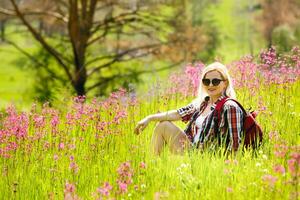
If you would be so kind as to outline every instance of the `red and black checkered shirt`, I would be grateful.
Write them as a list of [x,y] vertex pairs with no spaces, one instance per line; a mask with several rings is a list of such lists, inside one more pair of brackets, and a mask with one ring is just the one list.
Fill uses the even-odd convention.
[[186,134],[195,147],[201,146],[210,149],[214,149],[221,145],[225,145],[226,149],[231,151],[232,149],[235,151],[237,150],[241,142],[243,134],[243,112],[239,106],[233,101],[228,100],[224,105],[221,114],[221,119],[218,119],[219,121],[218,125],[214,125],[218,123],[216,123],[214,117],[214,110],[218,102],[220,102],[226,96],[222,95],[211,107],[212,112],[206,117],[202,124],[201,132],[199,138],[195,139],[195,135],[197,134],[197,128],[195,122],[198,116],[201,115],[207,106],[208,105],[209,97],[206,97],[204,101],[200,104],[200,108],[197,109],[194,104],[191,103],[184,107],[178,109],[177,111],[181,117],[183,122],[190,122],[185,130]]

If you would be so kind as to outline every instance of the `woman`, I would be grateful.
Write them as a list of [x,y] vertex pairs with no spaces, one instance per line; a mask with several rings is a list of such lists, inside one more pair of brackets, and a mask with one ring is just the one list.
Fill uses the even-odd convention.
[[[135,129],[135,133],[138,134],[147,126],[150,121],[157,121],[159,122],[155,128],[151,143],[152,149],[158,156],[162,151],[163,147],[168,144],[172,153],[182,153],[184,150],[192,147],[213,149],[218,148],[225,143],[225,148],[230,151],[237,151],[240,144],[243,132],[243,112],[239,106],[233,101],[228,100],[224,105],[221,114],[221,118],[218,124],[214,119],[214,110],[218,102],[220,102],[223,98],[228,97],[235,99],[236,95],[232,85],[232,82],[227,69],[223,64],[216,62],[204,68],[201,78],[201,82],[199,88],[198,98],[188,105],[177,110],[173,110],[162,113],[159,113],[147,116],[138,123]],[[190,122],[184,132],[171,121],[181,120],[185,122]]]

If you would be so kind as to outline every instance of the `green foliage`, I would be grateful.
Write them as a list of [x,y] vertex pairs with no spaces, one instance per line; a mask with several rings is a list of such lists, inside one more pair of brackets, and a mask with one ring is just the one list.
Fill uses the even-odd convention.
[[[200,27],[203,32],[199,37],[204,37],[207,42],[202,51],[196,53],[192,59],[186,62],[201,61],[207,64],[217,58],[226,63],[247,54],[256,54],[265,44],[260,35],[255,20],[255,16],[259,14],[259,1],[225,0],[218,1],[202,0],[189,0],[187,1],[174,1],[168,4],[157,4],[152,12],[157,14],[142,13],[148,17],[148,23],[154,23],[160,27],[163,31],[161,32],[153,30],[158,35],[158,40],[166,41],[169,33],[176,32],[173,26],[175,22],[191,22],[192,27]],[[28,60],[25,56],[4,44],[1,44],[0,55],[3,61],[0,84],[2,97],[1,105],[7,105],[10,101],[25,102],[30,102],[32,97],[41,101],[49,100],[74,92],[71,88],[70,82],[65,78],[58,80],[48,73],[44,66]],[[157,68],[171,64],[164,60],[151,56],[145,59],[135,60],[131,60],[124,62],[116,62],[109,68],[104,69],[99,73],[92,77],[87,84],[87,88],[99,80],[103,79],[104,83],[89,94],[91,96],[102,96],[106,95],[120,87],[131,88],[144,88],[149,84],[148,80],[157,75],[161,76],[166,74],[174,69],[162,72],[154,72]],[[57,64],[45,51],[41,50],[37,43],[32,41],[32,37],[25,30],[22,26],[16,25],[13,21],[7,24],[6,34],[7,38],[14,41],[52,70],[61,77],[65,77],[63,70],[57,66]],[[284,51],[293,45],[300,43],[300,28],[299,24],[296,28],[290,28],[285,26],[279,27],[274,31],[274,40],[279,47],[279,51]],[[100,55],[104,56],[116,52],[115,45],[117,37],[116,33],[107,33],[107,42],[100,42],[89,48],[87,53],[86,62]],[[70,60],[69,67],[71,67],[73,61],[71,46],[67,46],[65,35],[54,33],[47,40],[50,44],[54,44],[54,47],[62,52],[65,57]],[[145,40],[145,36],[139,35],[134,35],[134,37],[128,36],[123,36],[120,38],[122,42],[130,42],[129,47]],[[122,30],[133,33],[137,29],[142,29],[146,26],[137,23],[133,23],[134,27],[124,25]],[[101,61],[93,63],[92,67],[104,64],[110,59],[102,59]],[[152,70],[154,73],[138,74],[138,70]],[[170,18],[168,22],[157,22],[163,16]],[[124,76],[116,76],[116,78],[112,78],[110,83],[104,81],[114,75],[119,75],[124,73]],[[183,11],[178,13],[179,10]]]
[[[2,44],[0,47],[0,56],[1,60],[0,69],[0,93],[1,97],[0,102],[0,108],[6,107],[8,105],[13,103],[23,108],[29,106],[31,102],[30,94],[32,81],[31,72],[24,64],[24,57],[17,51],[12,47],[6,44]],[[15,57],[19,57],[20,58],[19,62]]]
[[281,52],[285,52],[289,51],[292,47],[296,45],[300,45],[300,40],[298,39],[297,41],[297,30],[293,30],[292,28],[287,25],[283,25],[274,29],[272,36],[273,44],[278,47],[278,51]]
[[70,84],[66,79],[56,78],[57,77],[63,77],[61,74],[63,73],[61,69],[49,54],[42,48],[37,48],[32,55],[38,59],[38,63],[29,59],[26,64],[33,72],[33,79],[34,79],[32,91],[32,98],[40,102],[45,102],[49,101],[50,102],[59,96],[68,95],[72,93],[72,90],[69,84]]
[[219,46],[217,49],[216,54],[218,58],[225,62],[228,62],[237,59],[246,54],[257,54],[264,46],[264,42],[261,36],[256,27],[255,18],[258,13],[258,11],[254,9],[251,9],[257,1],[246,1],[226,0],[222,0],[211,4],[208,8],[204,10],[204,16],[206,16],[204,19],[212,21],[219,37]]
[[199,61],[199,60],[206,63],[214,61],[217,55],[217,49],[220,47],[221,37],[217,23],[215,19],[210,16],[206,10],[210,8],[210,7],[214,5],[214,3],[208,0],[200,1],[201,2],[194,0],[189,3],[188,9],[189,17],[188,17],[192,22],[192,26],[198,27],[197,26],[202,28],[204,36],[206,37],[207,42],[205,46],[204,47],[203,51],[199,52],[198,53],[195,57],[194,60]]

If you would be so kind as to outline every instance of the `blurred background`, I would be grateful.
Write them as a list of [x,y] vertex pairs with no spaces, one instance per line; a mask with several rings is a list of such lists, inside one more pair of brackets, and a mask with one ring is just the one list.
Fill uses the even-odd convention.
[[27,108],[33,102],[40,102],[51,101],[76,95],[82,95],[104,97],[113,91],[121,87],[133,92],[141,93],[158,79],[162,80],[171,72],[179,69],[189,63],[200,62],[207,64],[216,60],[220,61],[226,64],[247,55],[257,56],[261,50],[275,45],[278,52],[288,51],[294,46],[300,44],[300,0],[294,0],[0,0],[0,109],[11,103]]

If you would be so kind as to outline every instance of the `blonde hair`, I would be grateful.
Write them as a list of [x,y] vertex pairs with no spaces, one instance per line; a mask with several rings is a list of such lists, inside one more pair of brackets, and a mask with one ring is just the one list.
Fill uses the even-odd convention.
[[230,97],[231,98],[236,99],[236,94],[233,87],[232,81],[227,68],[226,67],[226,66],[218,62],[214,62],[203,69],[202,74],[200,79],[200,83],[198,91],[198,96],[193,102],[193,104],[197,107],[199,107],[202,102],[204,101],[206,96],[208,96],[208,94],[205,90],[203,86],[202,80],[208,72],[213,71],[218,71],[221,75],[223,79],[227,80],[227,87],[225,91],[226,96]]

